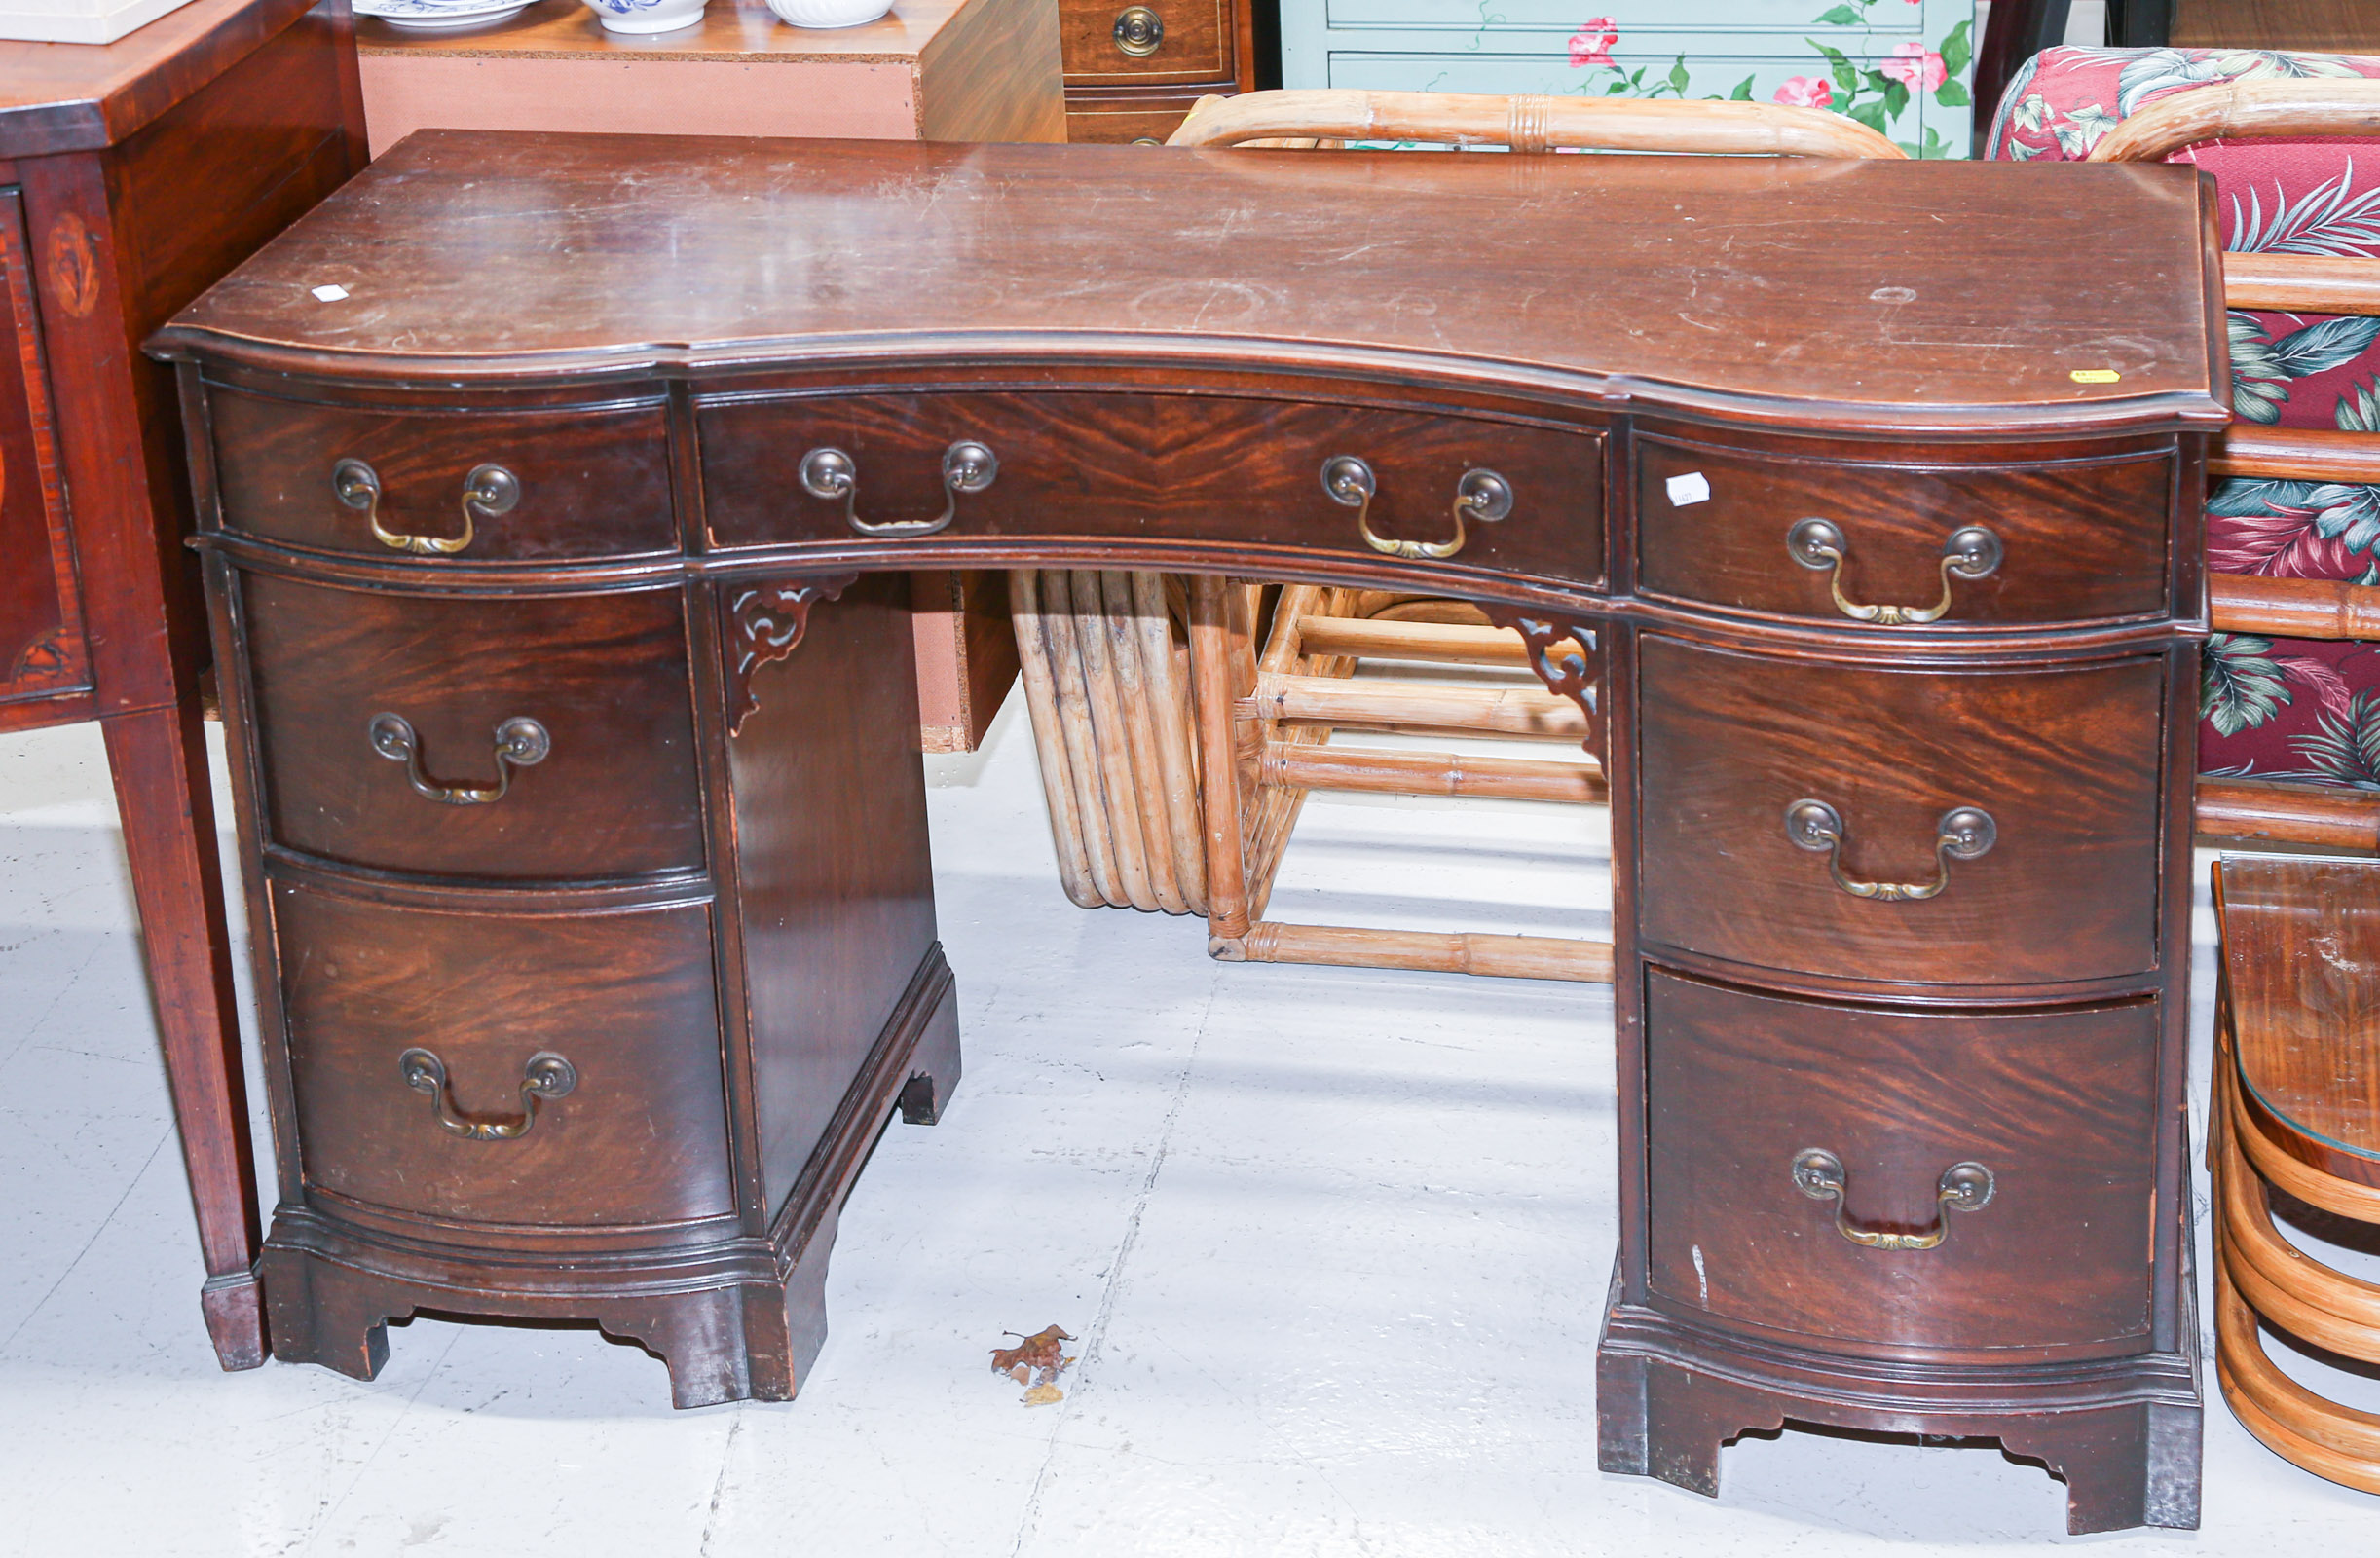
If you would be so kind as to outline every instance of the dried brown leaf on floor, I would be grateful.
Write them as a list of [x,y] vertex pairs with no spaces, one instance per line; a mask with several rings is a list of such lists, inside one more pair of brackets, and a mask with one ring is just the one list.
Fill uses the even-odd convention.
[[[1023,1338],[1017,1347],[994,1350],[992,1354],[993,1371],[1006,1373],[1021,1365],[1038,1373],[1045,1372],[1053,1376],[1070,1360],[1062,1356],[1061,1343],[1075,1339],[1054,1324],[1032,1336]],[[1005,1332],[1013,1336],[1021,1333]]]
[[1022,1338],[1018,1346],[992,1351],[992,1368],[1020,1385],[1030,1385],[1023,1400],[1026,1405],[1049,1405],[1064,1398],[1055,1383],[1060,1374],[1077,1360],[1062,1352],[1062,1344],[1075,1339],[1055,1324],[1032,1336]]

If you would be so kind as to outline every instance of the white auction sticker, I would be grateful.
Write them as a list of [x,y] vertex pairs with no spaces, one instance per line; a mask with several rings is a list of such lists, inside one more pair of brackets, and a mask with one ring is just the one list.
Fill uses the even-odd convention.
[[1710,484],[1701,472],[1689,472],[1667,478],[1666,485],[1668,498],[1674,507],[1683,507],[1708,501],[1711,495]]
[[327,303],[345,300],[351,295],[346,288],[337,284],[327,284],[311,288],[312,295],[319,301]]

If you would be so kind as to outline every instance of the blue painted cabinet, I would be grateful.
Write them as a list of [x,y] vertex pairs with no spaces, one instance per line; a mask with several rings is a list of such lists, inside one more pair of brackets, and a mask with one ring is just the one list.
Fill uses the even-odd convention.
[[1974,7],[1970,0],[1280,0],[1284,87],[1773,100],[1828,108],[1869,124],[1918,156],[1964,156],[1969,140]]

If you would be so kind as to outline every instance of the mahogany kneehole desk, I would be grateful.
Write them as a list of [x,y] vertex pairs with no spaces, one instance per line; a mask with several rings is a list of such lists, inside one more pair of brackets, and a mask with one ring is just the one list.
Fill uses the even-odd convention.
[[[1547,683],[1610,721],[1622,1226],[1599,1365],[1600,1464],[1713,1493],[1722,1442],[1782,1420],[1998,1439],[2066,1478],[2072,1530],[2196,1523],[2199,1408],[2183,1188],[2189,822],[2204,443],[2223,423],[2209,197],[2186,167],[948,146],[424,132],[398,147],[156,338],[182,373],[257,942],[281,1196],[262,1265],[276,1353],[370,1377],[390,1317],[415,1310],[591,1318],[664,1354],[679,1404],[790,1396],[823,1337],[822,1280],[837,1206],[886,1110],[931,1120],[959,1075],[952,981],[936,939],[901,570],[1053,564],[1304,577],[1468,596],[1532,639]],[[2071,241],[2083,216],[2127,238],[2115,252]],[[1575,633],[1594,663],[1543,652]]]

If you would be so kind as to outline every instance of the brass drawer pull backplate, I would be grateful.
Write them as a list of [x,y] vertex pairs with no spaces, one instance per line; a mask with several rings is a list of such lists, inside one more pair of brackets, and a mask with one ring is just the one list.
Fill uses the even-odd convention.
[[1988,812],[1973,806],[1959,806],[1945,813],[1938,822],[1935,847],[1938,869],[1934,881],[1916,884],[1862,881],[1847,876],[1842,871],[1841,851],[1847,835],[1841,815],[1833,805],[1810,798],[1793,801],[1784,814],[1785,835],[1798,848],[1828,854],[1830,871],[1837,887],[1852,896],[1883,902],[1923,901],[1940,895],[1950,883],[1950,860],[1975,860],[1990,852],[1996,841],[1996,824]]
[[1165,36],[1165,26],[1162,17],[1148,6],[1134,5],[1119,13],[1113,24],[1112,35],[1119,50],[1130,58],[1144,58],[1156,55],[1162,47]]
[[434,556],[459,554],[473,541],[477,518],[492,518],[510,511],[519,503],[522,490],[520,480],[510,471],[496,464],[481,464],[471,469],[465,477],[461,503],[464,523],[461,535],[450,538],[416,536],[393,532],[383,527],[376,507],[383,489],[375,470],[361,460],[343,459],[335,464],[332,475],[333,490],[343,505],[366,513],[371,535],[388,547],[414,555]]
[[1948,1211],[1978,1211],[1991,1201],[1997,1185],[1990,1169],[1976,1162],[1961,1162],[1946,1169],[1938,1179],[1937,1214],[1930,1228],[1915,1233],[1898,1233],[1859,1228],[1846,1217],[1847,1177],[1840,1158],[1822,1148],[1807,1148],[1797,1154],[1789,1167],[1794,1187],[1810,1200],[1835,1203],[1835,1230],[1847,1242],[1869,1248],[1902,1251],[1931,1250],[1945,1243],[1949,1233]]
[[1980,579],[1995,572],[2004,558],[2003,544],[1994,533],[1981,526],[1962,527],[1948,538],[1938,566],[1943,585],[1941,599],[1930,608],[1858,604],[1844,597],[1841,573],[1847,559],[1848,543],[1841,529],[1828,520],[1812,517],[1797,521],[1789,530],[1786,542],[1789,555],[1803,567],[1828,572],[1831,594],[1838,609],[1848,618],[1886,626],[1926,624],[1945,616],[1952,602],[1953,578]]
[[1510,484],[1496,471],[1483,468],[1469,469],[1458,481],[1452,506],[1454,536],[1441,543],[1382,538],[1368,525],[1368,506],[1377,492],[1377,480],[1367,462],[1351,455],[1341,455],[1324,462],[1320,480],[1327,495],[1337,503],[1357,509],[1358,533],[1367,545],[1379,553],[1409,560],[1442,560],[1458,554],[1467,542],[1466,519],[1495,522],[1510,514],[1514,498]]
[[830,501],[841,499],[846,522],[854,532],[871,537],[914,537],[934,534],[947,528],[955,518],[958,495],[982,493],[992,485],[998,473],[998,461],[987,445],[964,439],[949,445],[942,460],[942,479],[948,500],[940,516],[930,520],[869,522],[856,515],[857,464],[846,452],[831,447],[813,448],[803,458],[797,473],[800,485],[811,496]]
[[419,735],[407,720],[394,713],[383,712],[372,717],[367,731],[371,747],[382,757],[404,763],[409,784],[421,796],[437,803],[459,805],[491,804],[504,798],[514,769],[539,764],[551,752],[551,738],[545,727],[533,719],[517,717],[503,721],[494,729],[494,756],[499,778],[493,786],[442,785],[427,777],[421,764]]
[[399,1057],[399,1074],[408,1087],[430,1096],[433,1117],[441,1129],[464,1139],[479,1141],[509,1140],[526,1135],[536,1123],[540,1101],[568,1096],[577,1086],[578,1074],[574,1064],[560,1055],[541,1051],[527,1060],[519,1090],[523,1113],[508,1119],[472,1118],[454,1108],[444,1062],[434,1052],[418,1047],[405,1050]]

